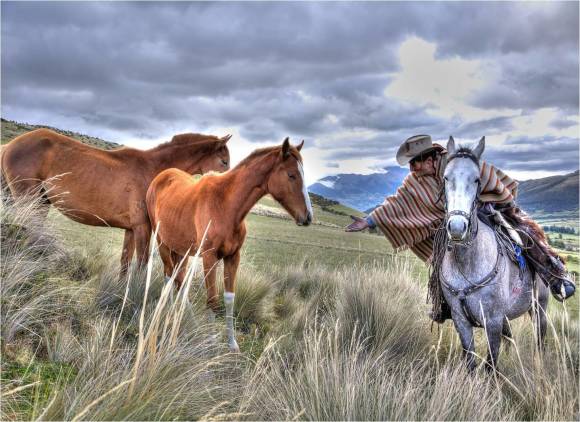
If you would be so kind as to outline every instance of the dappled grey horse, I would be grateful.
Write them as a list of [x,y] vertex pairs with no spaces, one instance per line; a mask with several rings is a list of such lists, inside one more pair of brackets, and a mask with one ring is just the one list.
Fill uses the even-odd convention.
[[484,136],[473,150],[463,147],[457,149],[451,136],[447,145],[448,159],[444,174],[444,185],[446,209],[445,229],[446,233],[445,250],[439,272],[442,291],[451,311],[454,324],[461,340],[468,369],[473,370],[475,366],[473,327],[482,326],[487,334],[488,353],[486,369],[490,370],[496,367],[502,334],[511,338],[511,332],[508,321],[529,312],[534,322],[539,345],[541,349],[546,330],[546,309],[550,290],[541,281],[535,282],[534,275],[527,264],[523,270],[508,257],[508,248],[500,242],[495,230],[479,220],[476,211],[480,189],[480,159],[485,147]]

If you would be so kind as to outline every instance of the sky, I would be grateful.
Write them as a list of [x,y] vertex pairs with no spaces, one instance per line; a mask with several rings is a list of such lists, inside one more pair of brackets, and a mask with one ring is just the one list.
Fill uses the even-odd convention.
[[305,139],[303,153],[307,183],[338,173],[372,173],[397,164],[394,157],[400,144],[409,136],[425,133],[444,145],[450,135],[466,145],[486,135],[485,159],[521,180],[571,172],[579,168],[579,2],[356,2],[172,2],[1,2],[1,112],[2,118],[72,130],[144,150],[183,132],[198,132],[219,135],[234,134],[229,144],[233,165],[256,148],[281,143],[287,135],[295,144]]

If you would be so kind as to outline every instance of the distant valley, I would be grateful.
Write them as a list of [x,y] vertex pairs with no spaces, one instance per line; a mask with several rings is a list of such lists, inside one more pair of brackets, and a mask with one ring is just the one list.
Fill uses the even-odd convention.
[[[342,174],[326,177],[309,186],[309,191],[341,203],[364,212],[374,209],[378,205],[382,203],[385,197],[394,194],[408,173],[408,169],[397,167],[386,167],[384,172],[366,175],[356,174]],[[535,214],[559,214],[563,213],[572,218],[578,218],[579,202],[579,170],[569,174],[536,179],[527,180],[520,182],[518,192],[518,205],[528,212]]]

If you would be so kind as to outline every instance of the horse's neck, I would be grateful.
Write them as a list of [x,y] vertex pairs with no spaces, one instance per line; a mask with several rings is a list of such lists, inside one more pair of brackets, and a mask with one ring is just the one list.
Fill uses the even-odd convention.
[[170,144],[163,147],[145,151],[146,156],[154,175],[168,168],[176,168],[191,173],[201,173],[200,162],[203,156],[202,150],[185,144],[181,145],[172,145]]
[[231,170],[223,176],[223,181],[226,186],[227,193],[224,197],[223,207],[230,211],[228,214],[233,216],[234,224],[239,225],[257,202],[267,194],[267,181],[272,169],[271,163],[258,162],[254,162],[239,168],[237,167]]
[[490,271],[495,264],[497,257],[497,244],[495,240],[495,235],[492,229],[479,220],[478,223],[478,230],[469,247],[455,246],[452,250],[447,252],[456,267],[465,274],[481,275]]

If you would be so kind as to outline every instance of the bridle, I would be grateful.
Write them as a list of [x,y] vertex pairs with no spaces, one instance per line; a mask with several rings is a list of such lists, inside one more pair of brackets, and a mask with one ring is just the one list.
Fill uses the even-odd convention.
[[[446,231],[447,231],[447,247],[448,251],[452,247],[451,238],[447,229],[449,218],[458,215],[464,217],[468,222],[467,234],[464,239],[458,242],[453,240],[453,244],[469,247],[477,234],[478,228],[477,210],[481,191],[481,184],[478,178],[476,194],[471,206],[469,213],[461,210],[457,210],[447,211],[447,200],[445,187],[445,183],[444,181],[441,195],[444,197],[444,207],[446,215],[443,223]],[[446,165],[447,165],[453,160],[459,158],[467,158],[473,161],[477,166],[479,173],[480,167],[479,159],[470,151],[460,150],[460,151],[448,157]]]

